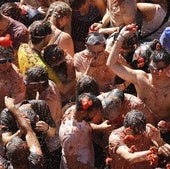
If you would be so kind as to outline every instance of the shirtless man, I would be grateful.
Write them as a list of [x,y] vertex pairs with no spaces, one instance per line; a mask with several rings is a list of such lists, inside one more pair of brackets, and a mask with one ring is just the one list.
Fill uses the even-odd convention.
[[154,113],[156,117],[156,121],[158,122],[161,120],[166,120],[170,122],[169,112],[170,106],[170,98],[169,100],[170,94],[170,65],[169,67],[170,62],[170,58],[169,54],[165,51],[164,50],[160,50],[155,52],[151,55],[151,59],[149,67],[150,67],[150,73],[147,73],[141,70],[135,70],[122,65],[118,63],[119,51],[124,39],[130,35],[131,35],[137,30],[137,26],[135,24],[131,24],[126,26],[121,30],[121,31],[116,41],[113,46],[112,50],[107,61],[107,64],[114,73],[123,79],[128,81],[134,84],[135,87],[137,92],[137,97],[139,97],[146,105]]
[[80,52],[75,54],[74,59],[74,64],[76,72],[76,76],[77,80],[84,74],[86,74],[93,77],[97,82],[98,83],[100,92],[105,92],[110,90],[110,86],[114,86],[115,74],[106,66],[106,62],[109,54],[108,53],[105,49],[105,37],[101,34],[97,33],[93,33],[88,35],[86,42],[86,49]]
[[123,125],[119,128],[115,130],[113,130],[109,138],[109,150],[110,156],[112,159],[110,167],[112,169],[136,169],[134,168],[141,169],[150,169],[154,168],[158,166],[158,156],[159,154],[163,154],[168,157],[170,156],[170,145],[163,141],[162,137],[161,139],[160,131],[157,129],[152,125],[146,122],[146,119],[144,115],[141,111],[134,110],[127,113],[124,119]]

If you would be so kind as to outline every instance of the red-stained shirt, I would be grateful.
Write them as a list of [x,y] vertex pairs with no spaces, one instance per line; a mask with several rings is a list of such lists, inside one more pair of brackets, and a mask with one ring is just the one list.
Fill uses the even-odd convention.
[[25,96],[26,89],[24,84],[23,81],[23,77],[19,71],[19,69],[13,64],[11,64],[11,65],[6,71],[0,72],[0,110],[2,111],[5,107],[4,101],[4,97],[7,96],[11,97],[15,99],[15,103],[18,103],[24,100]]

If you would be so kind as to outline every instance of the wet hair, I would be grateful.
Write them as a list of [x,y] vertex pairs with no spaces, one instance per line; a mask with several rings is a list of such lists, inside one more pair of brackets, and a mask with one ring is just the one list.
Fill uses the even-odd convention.
[[49,46],[45,47],[43,54],[44,61],[49,65],[52,66],[53,63],[56,63],[64,59],[65,58],[63,49],[62,49],[55,44],[51,44],[53,45],[47,45]]
[[144,131],[146,130],[146,119],[144,113],[140,111],[136,110],[131,110],[133,111],[128,112],[125,117],[124,120],[123,124],[125,128],[129,128],[128,127],[131,129],[132,129],[134,135],[140,134]]
[[105,46],[106,42],[106,39],[104,35],[105,34],[103,34],[96,32],[92,32],[94,33],[90,33],[86,38],[85,44],[88,45],[95,45],[104,44]]
[[96,96],[98,96],[100,94],[99,89],[99,87],[97,81],[92,77],[88,75],[84,75],[77,81],[76,86],[76,94],[77,96],[83,93],[90,93]]
[[30,38],[32,43],[34,44],[38,44],[39,43],[48,35],[52,33],[51,23],[49,21],[45,21],[41,20],[39,21],[34,21],[29,27]]
[[81,6],[85,4],[87,0],[70,0],[69,2],[72,9],[77,10],[78,10],[82,7]]
[[[44,50],[44,52],[43,57],[45,61],[49,66],[53,68],[53,69],[56,73],[60,80],[64,83],[67,81],[68,74],[67,71],[68,67],[67,69],[67,63],[66,63],[63,49],[62,49],[55,44],[54,44],[47,46]],[[61,64],[60,61],[63,61]],[[60,63],[58,66],[57,63]]]
[[[24,109],[29,113],[28,115],[36,121],[33,122],[37,122],[37,114],[41,120],[43,118],[45,117],[41,117],[45,114],[50,114],[50,110],[48,104],[47,105],[46,101],[38,99],[39,100],[33,99],[31,100],[27,100],[23,102],[26,102],[21,104],[31,104],[31,112],[28,108],[28,110]],[[35,116],[36,114],[36,118]]]
[[[33,110],[32,106],[29,108],[27,107],[23,108],[23,106],[21,110],[20,108],[21,111],[27,114],[27,116],[29,119],[31,123],[32,129],[34,130],[36,126],[36,123],[38,119],[37,120],[38,116],[37,118],[37,113]],[[29,104],[29,101],[25,100],[21,103],[20,107],[25,104]]]
[[108,93],[107,97],[104,98],[103,101],[104,102],[106,107],[103,108],[107,108],[107,109],[111,107],[112,107],[113,104],[119,104],[123,102],[124,98],[124,94],[122,90],[118,89],[114,89]]
[[22,11],[21,9],[16,3],[12,2],[5,2],[7,3],[3,3],[0,7],[0,12],[1,12],[6,16],[8,16],[16,20],[21,21],[23,18]]
[[61,1],[57,1],[52,3],[51,4],[48,9],[45,19],[46,20],[50,17],[56,17],[54,18],[59,19],[65,17],[65,16],[68,17],[71,15],[72,11],[71,7],[66,3]]
[[[16,136],[10,140],[6,145],[6,155],[7,157],[11,162],[14,167],[14,168],[20,166],[24,165],[23,164],[23,163],[26,164],[28,163],[28,159],[27,158],[29,154],[29,150],[27,145],[25,141],[23,141],[20,137]],[[17,157],[19,157],[19,161],[18,159]]]
[[167,67],[170,63],[170,55],[167,51],[167,50],[163,48],[159,50],[156,50],[152,53],[150,59],[151,57],[151,60],[155,63],[164,62],[164,63]]
[[76,110],[79,111],[85,111],[90,112],[94,110],[101,109],[99,110],[103,111],[102,105],[100,100],[95,96],[89,93],[83,93],[79,95],[78,95],[76,99]]
[[[131,66],[135,69],[140,69],[146,71],[144,72],[148,72],[148,66],[150,61],[150,57],[153,51],[150,46],[150,43],[142,43],[141,45],[136,48],[134,54],[133,53],[133,58],[131,64]],[[137,58],[134,56],[138,53],[139,54],[138,58]],[[142,66],[140,66],[141,64],[141,62],[145,64],[142,64]],[[137,52],[140,50],[140,53]]]
[[13,47],[6,47],[0,46],[0,59],[4,58],[8,59],[7,58],[9,59],[10,58],[14,59],[14,51]]
[[122,90],[118,89],[113,89],[112,91],[108,92],[107,96],[103,99],[102,99],[101,103],[102,101],[103,111],[103,116],[105,119],[112,120],[116,119],[120,114],[120,105],[121,107],[123,100],[124,102],[124,92]]
[[48,73],[46,69],[41,66],[34,66],[30,68],[25,72],[25,80],[26,84],[28,81],[28,83],[31,82],[37,82],[44,81],[46,82],[42,85],[47,86],[48,86],[48,78],[49,80],[48,75]]

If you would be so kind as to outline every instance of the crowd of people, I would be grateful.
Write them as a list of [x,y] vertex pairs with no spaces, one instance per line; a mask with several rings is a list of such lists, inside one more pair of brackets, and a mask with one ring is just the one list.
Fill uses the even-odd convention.
[[170,114],[170,63],[170,24],[169,20],[170,2],[166,0],[8,0],[0,2],[0,122],[0,169],[170,169]]

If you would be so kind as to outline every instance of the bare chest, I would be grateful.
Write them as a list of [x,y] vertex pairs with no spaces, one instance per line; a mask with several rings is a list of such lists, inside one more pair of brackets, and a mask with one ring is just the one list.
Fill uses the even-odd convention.
[[90,69],[88,74],[93,77],[98,81],[105,82],[103,83],[107,82],[106,83],[114,80],[115,78],[115,74],[106,67],[94,67]]
[[168,86],[158,88],[154,87],[150,87],[143,89],[142,99],[146,104],[152,111],[154,113],[160,117],[161,118],[165,118],[169,117],[170,107],[170,85]]

